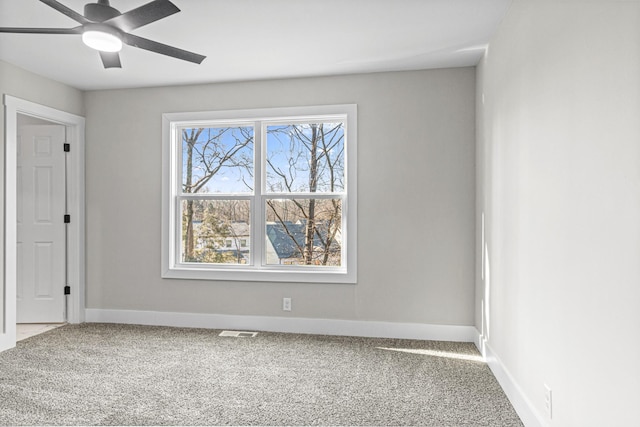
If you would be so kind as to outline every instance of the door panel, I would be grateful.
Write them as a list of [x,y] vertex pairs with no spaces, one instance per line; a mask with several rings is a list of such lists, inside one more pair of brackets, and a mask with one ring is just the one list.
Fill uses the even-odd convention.
[[17,323],[40,323],[64,321],[65,250],[65,227],[64,223],[65,203],[64,154],[65,127],[58,125],[35,125],[21,127],[18,140],[17,213],[17,267]]

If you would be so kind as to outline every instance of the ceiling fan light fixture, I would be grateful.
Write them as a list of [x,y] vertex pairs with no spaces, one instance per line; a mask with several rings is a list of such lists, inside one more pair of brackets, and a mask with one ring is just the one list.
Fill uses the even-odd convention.
[[120,36],[116,31],[105,25],[103,26],[87,26],[82,35],[82,41],[88,46],[96,50],[104,52],[119,52],[122,48],[122,41]]

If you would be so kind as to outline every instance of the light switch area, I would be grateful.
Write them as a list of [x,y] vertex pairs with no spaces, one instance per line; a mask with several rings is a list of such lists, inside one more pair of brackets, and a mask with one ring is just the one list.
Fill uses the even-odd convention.
[[290,298],[283,298],[282,309],[284,311],[291,311],[292,309],[292,299]]
[[548,419],[552,419],[552,391],[550,387],[546,384],[544,384],[545,394],[544,402],[545,406],[545,412],[547,416]]

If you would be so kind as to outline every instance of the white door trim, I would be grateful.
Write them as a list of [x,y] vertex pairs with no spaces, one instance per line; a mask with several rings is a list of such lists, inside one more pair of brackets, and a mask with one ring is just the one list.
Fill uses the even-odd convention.
[[0,327],[0,351],[15,346],[16,330],[16,289],[17,259],[16,255],[17,233],[16,216],[17,194],[17,115],[22,114],[64,125],[67,129],[67,142],[72,144],[68,159],[68,203],[71,222],[69,229],[69,250],[68,254],[69,284],[71,288],[67,315],[69,323],[82,323],[85,317],[85,221],[84,198],[85,194],[84,183],[84,149],[85,121],[83,117],[44,106],[4,94],[5,114],[5,129],[6,141],[5,146],[4,255],[4,328]]

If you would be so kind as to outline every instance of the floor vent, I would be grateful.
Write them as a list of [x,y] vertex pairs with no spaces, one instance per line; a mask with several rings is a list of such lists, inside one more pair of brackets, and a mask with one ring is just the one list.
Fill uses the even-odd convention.
[[237,331],[222,331],[219,335],[219,336],[224,337],[256,337],[258,334],[258,332]]

